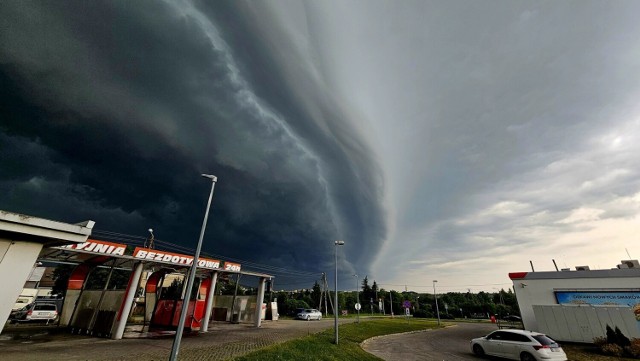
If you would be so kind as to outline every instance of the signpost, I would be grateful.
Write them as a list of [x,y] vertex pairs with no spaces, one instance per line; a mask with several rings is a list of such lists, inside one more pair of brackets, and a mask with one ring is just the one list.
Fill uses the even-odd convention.
[[408,300],[404,300],[403,303],[403,307],[405,310],[405,316],[408,318],[410,316],[410,312],[411,302]]

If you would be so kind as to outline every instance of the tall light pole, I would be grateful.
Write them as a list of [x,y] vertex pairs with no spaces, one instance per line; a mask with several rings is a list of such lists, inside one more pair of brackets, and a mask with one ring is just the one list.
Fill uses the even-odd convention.
[[359,299],[359,287],[358,289],[359,284],[358,279],[358,275],[356,274],[352,275],[356,278],[356,288],[357,298],[355,307],[357,311],[357,319],[356,323],[359,323],[360,306]]
[[438,282],[437,280],[433,280],[434,297],[435,301],[436,309],[437,313],[438,325],[440,325],[440,318],[438,304],[436,290],[436,283]]
[[334,306],[335,304],[334,311],[334,317],[335,339],[335,344],[338,345],[338,308],[339,310],[338,303],[338,298],[337,294],[338,290],[338,261],[337,254],[338,246],[344,245],[344,241],[339,240],[334,242],[335,244],[335,281]]
[[205,213],[200,235],[196,250],[190,270],[186,290],[182,301],[182,305],[179,322],[177,328],[175,337],[173,343],[169,360],[173,361],[177,360],[177,356],[178,354],[187,313],[192,289],[195,278],[200,253],[209,213],[211,203],[214,192],[215,185],[217,181],[217,177],[212,175],[202,174],[203,177],[208,178],[212,181],[212,185]]

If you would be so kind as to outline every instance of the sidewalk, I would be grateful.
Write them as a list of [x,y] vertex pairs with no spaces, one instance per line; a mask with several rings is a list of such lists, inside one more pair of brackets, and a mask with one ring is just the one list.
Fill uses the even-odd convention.
[[[134,338],[115,340],[64,334],[52,336],[51,341],[39,343],[31,341],[0,341],[0,358],[4,361],[94,360],[134,360],[138,361],[151,360],[168,360],[173,341],[173,335],[150,339],[142,338]],[[182,361],[217,360],[229,360],[267,346],[284,342],[293,339],[320,332],[333,327],[333,319],[324,319],[320,321],[283,320],[263,322],[260,329],[248,324],[233,324],[218,322],[211,323],[207,333],[183,336],[178,359]],[[353,319],[341,319],[340,324],[353,322]]]

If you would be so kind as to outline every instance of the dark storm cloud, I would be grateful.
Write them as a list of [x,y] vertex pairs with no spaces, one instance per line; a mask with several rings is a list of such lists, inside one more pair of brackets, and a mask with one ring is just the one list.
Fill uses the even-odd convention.
[[[204,251],[298,269],[322,271],[331,260],[332,241],[340,236],[351,240],[348,259],[355,263],[374,255],[385,232],[379,202],[381,182],[375,162],[368,155],[368,146],[350,125],[341,104],[327,94],[302,68],[289,71],[277,63],[286,48],[268,46],[254,24],[261,18],[247,3],[210,4],[125,2],[14,2],[3,2],[0,18],[4,27],[0,33],[1,129],[0,191],[6,195],[0,203],[0,209],[67,221],[96,220],[98,229],[142,235],[151,226],[160,239],[191,246],[195,244],[209,185],[198,174],[209,173],[219,176]],[[318,97],[304,103],[299,97]]]

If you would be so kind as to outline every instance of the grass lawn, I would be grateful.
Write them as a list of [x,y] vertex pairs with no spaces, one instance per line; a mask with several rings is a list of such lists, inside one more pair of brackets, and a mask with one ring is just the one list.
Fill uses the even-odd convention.
[[380,359],[362,350],[359,345],[362,341],[375,336],[428,329],[438,327],[436,322],[412,318],[408,320],[401,318],[381,319],[363,320],[359,323],[344,324],[339,326],[339,345],[334,345],[334,329],[332,328],[319,333],[265,348],[236,359],[245,361],[256,360],[377,360]]

